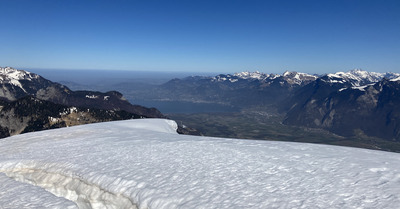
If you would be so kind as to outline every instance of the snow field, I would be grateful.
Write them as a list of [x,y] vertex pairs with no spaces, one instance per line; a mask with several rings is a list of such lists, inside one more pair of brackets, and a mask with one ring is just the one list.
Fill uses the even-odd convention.
[[[393,153],[342,147],[296,143],[261,141],[188,136],[176,134],[176,122],[162,119],[141,119],[85,125],[20,135],[0,140],[0,173],[4,173],[16,180],[15,184],[30,183],[32,187],[58,195],[74,202],[81,208],[207,208],[396,208],[400,203],[400,154]],[[6,203],[14,200],[13,198],[0,196],[0,203]],[[22,194],[26,190],[21,188]]]

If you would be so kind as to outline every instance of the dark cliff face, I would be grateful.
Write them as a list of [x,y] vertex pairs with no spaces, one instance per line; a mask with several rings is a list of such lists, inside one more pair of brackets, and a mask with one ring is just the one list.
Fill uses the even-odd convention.
[[350,87],[346,88],[342,86],[333,87],[328,84],[317,82],[300,90],[298,96],[304,99],[291,99],[291,106],[286,115],[284,122],[286,124],[325,129],[343,136],[353,136],[361,132],[370,136],[374,136],[390,140],[400,140],[400,82],[383,79],[382,81],[363,87]]

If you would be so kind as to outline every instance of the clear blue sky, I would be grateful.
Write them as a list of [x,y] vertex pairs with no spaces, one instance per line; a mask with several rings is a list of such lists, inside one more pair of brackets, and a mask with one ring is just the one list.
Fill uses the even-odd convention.
[[143,70],[156,71],[175,71],[232,72],[245,71],[281,72],[288,70],[315,73],[342,71],[360,68],[370,71],[383,72],[387,71],[400,72],[400,0],[317,0],[313,1],[301,0],[290,1],[244,0],[207,0],[163,1],[147,0],[135,1],[111,0],[107,1],[91,0],[0,0],[2,15],[0,19],[0,66],[10,66],[20,68]]

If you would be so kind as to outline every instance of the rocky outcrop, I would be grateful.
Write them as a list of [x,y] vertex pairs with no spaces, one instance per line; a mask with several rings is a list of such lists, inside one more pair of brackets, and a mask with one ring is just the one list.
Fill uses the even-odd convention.
[[0,101],[0,138],[23,133],[70,126],[108,121],[130,119],[141,118],[142,116],[124,111],[105,110],[92,108],[82,108],[57,104],[47,101],[38,99],[31,96],[28,96],[12,102],[8,102]]

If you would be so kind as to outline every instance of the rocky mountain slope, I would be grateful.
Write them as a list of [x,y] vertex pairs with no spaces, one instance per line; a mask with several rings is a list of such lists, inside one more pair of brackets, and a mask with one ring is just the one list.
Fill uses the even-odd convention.
[[119,92],[111,91],[106,93],[91,91],[71,91],[67,86],[52,82],[36,74],[7,67],[0,69],[0,137],[4,137],[17,134],[34,131],[99,122],[138,118],[152,118],[156,117],[161,118],[165,117],[156,108],[147,108],[142,106],[130,104]]
[[85,108],[68,106],[57,104],[47,101],[38,99],[31,96],[27,96],[12,102],[0,101],[0,138],[6,137],[12,135],[29,132],[49,129],[79,125],[100,122],[141,118],[142,116],[124,111],[105,110],[92,108]]
[[281,75],[267,74],[256,72],[245,72],[233,74],[223,74],[212,77],[194,76],[181,79],[174,79],[153,89],[153,94],[146,94],[148,99],[168,101],[183,101],[195,103],[215,103],[228,105],[243,110],[251,108],[260,108],[266,111],[277,111],[284,116],[283,124],[315,128],[321,128],[342,136],[369,136],[400,141],[400,116],[396,108],[400,106],[398,95],[399,81],[400,74],[394,73],[376,73],[356,69],[348,72],[340,72],[318,76],[295,72],[286,72]]
[[197,103],[215,103],[238,107],[246,107],[258,105],[269,105],[288,97],[292,91],[313,81],[317,78],[316,76],[294,72],[286,72],[282,75],[270,74],[266,74],[258,72],[244,72],[240,73],[223,75],[223,74],[212,77],[204,76],[194,76],[181,79],[174,79],[164,84],[152,89],[152,94],[138,95],[138,97],[151,100],[172,101],[181,101]]
[[105,93],[89,91],[71,91],[67,86],[52,82],[36,74],[21,70],[14,69],[9,67],[4,68],[0,68],[0,99],[8,101],[13,101],[26,96],[32,96],[38,99],[68,106],[72,106],[101,109],[110,110],[123,110],[135,114],[141,115],[145,117],[164,117],[156,108],[147,108],[137,105],[132,105],[123,97],[121,93],[113,91]]
[[400,112],[398,107],[400,107],[400,81],[396,79],[392,79],[384,78],[377,82],[367,83],[362,81],[363,86],[359,86],[346,82],[340,83],[330,82],[321,78],[298,91],[290,100],[289,104],[290,108],[287,110],[285,124],[327,129],[332,132],[344,136],[351,136],[361,134],[378,137],[390,140],[400,140]]
[[[147,86],[143,88],[133,88],[134,84],[124,83],[125,94],[132,98],[146,101],[175,102],[185,102],[189,104],[216,104],[243,111],[255,109],[259,111],[264,111],[267,115],[274,114],[282,114],[283,124],[311,128],[321,128],[344,137],[357,136],[369,136],[398,141],[400,140],[399,131],[400,118],[396,109],[400,104],[397,98],[397,91],[400,74],[394,73],[375,73],[358,69],[346,72],[340,72],[322,75],[312,75],[296,72],[286,72],[280,75],[255,72],[244,72],[232,74],[222,74],[215,76],[193,76],[180,79],[174,79],[161,85]],[[16,99],[7,95],[32,95],[36,98],[42,99],[69,106],[95,107],[100,109],[117,110],[123,110],[140,115],[146,115],[151,117],[160,116],[159,112],[155,112],[151,109],[131,105],[117,92],[109,92],[105,93],[84,91],[72,91],[62,85],[50,82],[35,75],[26,72],[20,75],[8,67],[9,78],[2,77],[1,84],[6,87],[1,96],[8,100]],[[29,80],[37,80],[41,87],[37,87]],[[16,78],[25,78],[19,80],[15,81]]]

